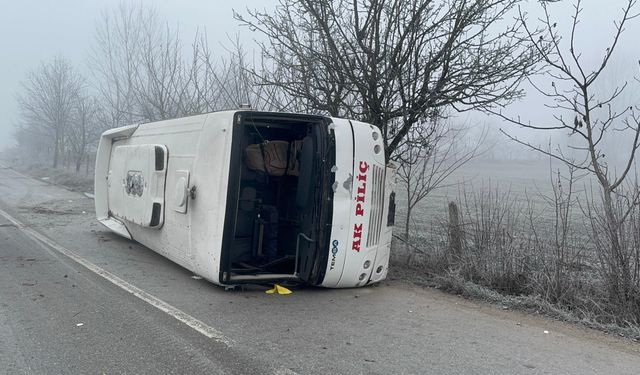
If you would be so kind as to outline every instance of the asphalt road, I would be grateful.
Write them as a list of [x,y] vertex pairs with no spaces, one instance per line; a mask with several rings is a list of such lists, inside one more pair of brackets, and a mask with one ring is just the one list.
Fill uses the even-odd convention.
[[180,374],[246,372],[264,373],[259,363],[226,346],[204,339],[201,335],[132,296],[25,236],[23,232],[5,219],[0,218],[0,245],[2,252],[0,259],[0,293],[2,297],[0,329],[0,361],[7,373],[53,373],[58,374],[75,373],[80,374],[101,373],[163,373]]
[[[193,277],[191,273],[138,244],[116,237],[94,221],[93,202],[82,195],[0,168],[0,373],[53,374],[187,373],[288,374],[390,374],[546,374],[637,374],[640,368],[640,344],[583,328],[469,301],[399,281],[386,282],[379,286],[346,290],[295,288],[290,296],[266,295],[262,286],[229,291]],[[201,324],[222,336],[211,337],[194,328]],[[118,286],[96,269],[123,282]]]

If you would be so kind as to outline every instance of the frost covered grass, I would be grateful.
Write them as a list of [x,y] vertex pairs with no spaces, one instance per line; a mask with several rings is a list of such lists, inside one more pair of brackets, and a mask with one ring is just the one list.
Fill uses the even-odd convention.
[[[557,319],[575,322],[640,339],[640,211],[637,207],[628,213],[628,224],[622,227],[619,236],[623,241],[621,256],[613,260],[606,239],[611,231],[599,222],[597,207],[586,193],[589,189],[586,181],[573,181],[571,185],[549,173],[549,166],[542,162],[528,164],[501,162],[482,163],[475,161],[464,168],[458,176],[460,184],[449,186],[437,195],[430,196],[419,209],[412,226],[412,236],[407,240],[397,237],[393,249],[393,265],[413,270],[444,290],[509,306],[542,312]],[[448,202],[454,202],[458,209],[459,225],[454,229],[449,222]]]

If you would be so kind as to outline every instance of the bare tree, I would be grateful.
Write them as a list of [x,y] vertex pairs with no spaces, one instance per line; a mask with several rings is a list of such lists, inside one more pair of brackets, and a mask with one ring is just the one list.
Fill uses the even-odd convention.
[[22,123],[16,124],[13,136],[16,141],[18,154],[13,155],[15,161],[20,161],[21,163],[36,161],[41,162],[46,161],[47,163],[50,161],[54,146],[52,140],[54,139],[52,129],[36,124],[28,123],[24,118]]
[[230,49],[223,47],[224,55],[215,55],[211,50],[205,33],[197,35],[193,50],[193,67],[191,71],[193,75],[192,79],[200,106],[210,111],[215,110],[238,108],[242,104],[259,105],[260,98],[254,95],[254,85],[253,78],[249,73],[246,52],[238,39],[232,40]]
[[95,43],[90,60],[95,73],[94,77],[102,102],[101,120],[111,127],[142,120],[153,121],[223,109],[237,108],[242,103],[256,104],[260,107],[266,107],[266,98],[275,101],[275,90],[255,85],[254,77],[250,75],[245,51],[237,40],[231,42],[232,48],[224,49],[222,54],[212,52],[206,32],[200,31],[195,35],[190,56],[185,52],[176,27],[170,27],[153,8],[122,3],[117,8],[103,14],[96,30]]
[[192,75],[190,70],[193,65],[186,62],[183,55],[182,44],[176,28],[172,28],[162,20],[154,8],[121,3],[118,8],[104,13],[96,28],[95,41],[89,60],[106,118],[111,127],[122,125],[142,120],[155,121],[194,113],[194,105],[190,101],[193,97]]
[[53,139],[53,168],[58,167],[60,157],[64,152],[64,145],[65,133],[72,115],[73,108],[83,84],[83,80],[75,71],[69,62],[61,58],[57,58],[50,63],[44,63],[37,69],[29,73],[26,79],[22,84],[23,92],[17,97],[24,121],[31,126],[42,127],[51,132]]
[[76,173],[79,173],[81,166],[83,162],[88,163],[89,147],[98,140],[102,129],[98,124],[97,117],[98,107],[96,98],[90,96],[85,91],[79,94],[75,103],[73,112],[67,137],[69,147],[74,159],[75,169]]
[[[231,40],[228,47],[222,46],[223,55],[215,55],[210,47],[205,33],[200,33],[196,38],[193,49],[192,67],[191,72],[194,98],[192,102],[202,111],[207,111],[237,108],[243,104],[247,104],[254,108],[262,110],[302,112],[303,108],[298,98],[290,96],[287,92],[278,86],[262,84],[260,79],[255,73],[256,62],[251,60],[238,38]],[[266,62],[262,58],[259,66],[264,66]]]
[[191,105],[186,101],[190,96],[190,65],[185,63],[183,55],[182,47],[177,28],[174,30],[154,19],[150,19],[147,23],[141,24],[144,37],[140,46],[141,50],[140,64],[136,74],[133,88],[140,116],[148,121],[154,121],[188,115]]
[[529,49],[520,23],[505,21],[505,17],[521,0],[453,0],[449,1],[409,0],[281,0],[274,12],[248,11],[248,17],[236,12],[235,17],[245,25],[264,34],[269,41],[261,45],[262,54],[271,62],[264,70],[255,72],[262,78],[262,84],[280,87],[293,97],[302,98],[309,109],[334,115],[356,118],[379,126],[383,133],[388,157],[394,154],[414,125],[423,123],[433,109],[452,106],[459,110],[488,107],[509,102],[521,96],[518,84],[535,69],[537,60],[535,52]]
[[[565,133],[573,141],[567,146],[549,150],[507,134],[511,139],[558,160],[576,170],[586,172],[596,179],[601,194],[591,194],[592,203],[587,205],[584,213],[589,217],[592,241],[600,253],[601,269],[609,288],[610,299],[627,312],[640,307],[640,278],[638,260],[634,260],[635,249],[629,245],[629,218],[635,215],[640,204],[640,192],[637,183],[627,178],[634,173],[636,153],[640,145],[640,108],[638,104],[619,108],[617,101],[630,84],[626,80],[608,92],[596,89],[598,80],[603,76],[619,43],[626,24],[636,16],[636,0],[627,0],[619,18],[614,24],[615,29],[610,44],[605,48],[602,59],[590,67],[576,48],[576,40],[580,34],[578,30],[582,8],[582,0],[576,0],[572,17],[569,24],[570,36],[568,41],[562,41],[557,31],[557,23],[551,20],[549,5],[541,2],[544,12],[543,23],[545,30],[543,36],[528,32],[530,40],[549,67],[548,75],[552,80],[550,86],[543,86],[533,83],[534,87],[553,102],[548,107],[554,110],[555,124],[535,124],[498,112],[494,112],[510,123],[538,131],[553,131]],[[620,169],[610,164],[603,150],[603,144],[616,132],[626,133],[630,146]],[[531,30],[522,14],[521,19],[527,30]],[[598,196],[601,204],[593,205],[593,199]],[[623,155],[619,149],[618,156]]]
[[140,120],[135,107],[135,82],[141,62],[141,45],[144,37],[141,22],[146,23],[153,22],[157,17],[154,11],[131,7],[122,2],[116,9],[104,12],[96,27],[95,38],[89,57],[89,63],[95,85],[102,103],[102,120],[110,127],[122,126]]
[[446,187],[446,181],[453,173],[480,153],[483,144],[485,132],[483,132],[475,139],[465,144],[465,139],[468,132],[468,126],[454,126],[450,121],[432,117],[430,121],[413,127],[409,132],[405,142],[398,148],[398,160],[399,166],[397,175],[403,186],[407,201],[407,209],[405,214],[404,233],[403,240],[407,243],[408,263],[412,261],[413,253],[409,248],[411,230],[415,207],[435,190]]

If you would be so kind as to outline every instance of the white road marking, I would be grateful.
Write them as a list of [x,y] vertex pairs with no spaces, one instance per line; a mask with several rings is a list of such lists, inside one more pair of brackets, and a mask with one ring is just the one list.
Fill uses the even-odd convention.
[[[231,339],[226,337],[219,331],[177,308],[167,303],[105,270],[58,244],[40,233],[25,225],[5,211],[0,208],[0,215],[12,223],[26,235],[40,245],[47,251],[53,250],[66,257],[72,260],[124,290],[180,321],[209,338],[224,344],[229,348],[235,343]],[[298,373],[287,368],[277,368],[274,372],[275,375],[298,375]],[[35,178],[26,175],[0,164],[0,168],[4,168],[27,179],[43,182]]]
[[0,208],[0,215],[7,219],[12,223],[30,238],[38,243],[46,245],[60,254],[70,259],[122,289],[180,321],[209,338],[224,344],[229,347],[233,346],[233,341],[225,336],[219,331],[177,308],[112,274],[53,241],[47,237],[27,226]]

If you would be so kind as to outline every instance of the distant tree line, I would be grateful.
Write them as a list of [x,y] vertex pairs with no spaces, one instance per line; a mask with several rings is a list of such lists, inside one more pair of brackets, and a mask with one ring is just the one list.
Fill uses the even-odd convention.
[[91,163],[99,135],[106,129],[138,122],[156,121],[224,109],[237,108],[241,102],[261,106],[258,96],[263,96],[266,89],[254,87],[248,72],[245,53],[238,42],[222,55],[215,55],[209,48],[206,33],[194,36],[193,44],[186,48],[181,41],[176,28],[163,21],[153,8],[122,3],[117,7],[104,12],[96,25],[95,38],[87,60],[88,78],[63,57],[58,57],[33,69],[22,82],[22,88],[17,97],[21,115],[15,134],[21,155],[42,161],[50,160],[53,167],[72,166],[79,172],[82,163]]
[[206,33],[197,33],[188,47],[181,41],[177,28],[170,25],[152,8],[124,3],[103,13],[97,22],[94,41],[88,57],[89,77],[85,77],[64,58],[57,58],[33,70],[24,81],[19,100],[22,116],[16,135],[20,148],[51,158],[53,167],[73,159],[77,166],[91,154],[98,134],[105,129],[141,121],[153,121],[223,109],[237,108],[243,102],[259,109],[319,113],[352,118],[375,124],[382,129],[388,158],[395,160],[410,134],[422,134],[424,144],[428,144],[433,121],[444,118],[452,108],[462,111],[506,104],[522,95],[519,84],[537,69],[536,50],[531,48],[521,23],[511,22],[506,17],[522,0],[429,1],[425,0],[310,1],[304,0],[282,0],[272,13],[248,11],[246,15],[234,13],[240,23],[262,34],[267,39],[259,45],[259,59],[249,59],[238,41],[222,53],[210,48]]
[[70,156],[69,160],[74,160],[77,171],[86,156],[88,139],[95,138],[95,116],[96,108],[94,98],[89,95],[86,82],[65,59],[58,58],[49,63],[44,63],[39,67],[31,72],[23,83],[23,90],[17,99],[22,112],[22,122],[16,133],[16,138],[21,148],[31,151],[36,157],[51,157],[54,168],[58,166],[63,156]]

